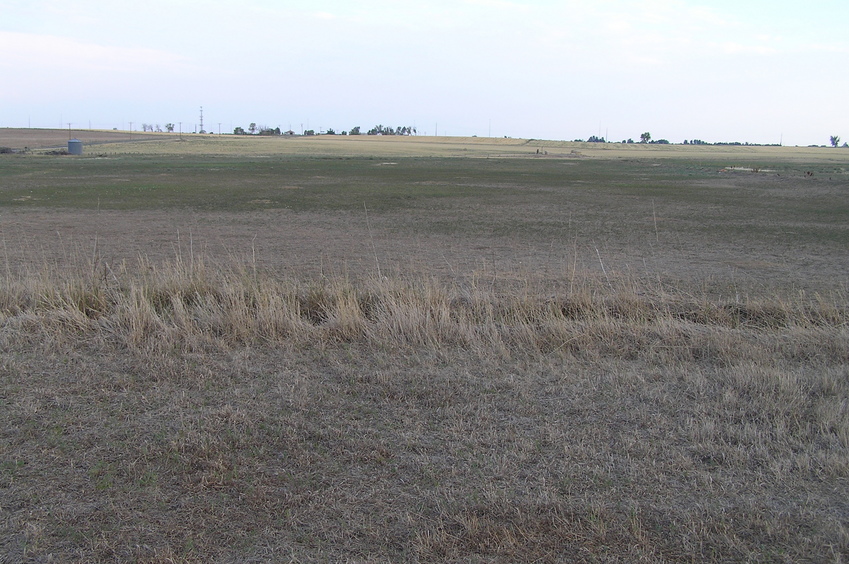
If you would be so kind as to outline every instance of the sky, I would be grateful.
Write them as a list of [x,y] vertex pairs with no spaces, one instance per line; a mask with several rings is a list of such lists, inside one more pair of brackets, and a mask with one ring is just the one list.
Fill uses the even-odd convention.
[[599,136],[616,142],[649,132],[654,139],[799,145],[828,144],[831,134],[849,140],[849,7],[847,0],[423,0],[227,0],[0,0],[0,127],[134,129],[173,122],[186,133],[199,129],[201,107],[206,131],[227,133],[251,123],[293,131],[408,126],[415,127],[419,135],[482,136],[569,140]]

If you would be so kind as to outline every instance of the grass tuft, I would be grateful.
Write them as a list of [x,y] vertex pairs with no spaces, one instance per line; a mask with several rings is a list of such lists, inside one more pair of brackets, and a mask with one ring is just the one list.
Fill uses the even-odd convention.
[[[379,276],[356,281],[343,277],[300,280],[259,273],[242,263],[207,265],[203,257],[195,257],[189,264],[180,260],[154,265],[142,258],[134,268],[84,265],[76,271],[46,271],[7,280],[0,292],[0,310],[9,323],[16,317],[27,317],[42,331],[60,336],[68,332],[93,334],[139,350],[224,350],[243,345],[361,343],[372,347],[455,348],[474,351],[481,355],[566,355],[589,358],[649,359],[653,362],[692,361],[728,364],[743,360],[775,357],[807,362],[817,358],[845,361],[849,318],[841,296],[799,295],[794,301],[767,297],[732,303],[673,292],[634,291],[632,282],[618,287],[590,276],[563,296],[539,295],[530,290],[502,293],[491,287]],[[109,272],[109,276],[91,276],[90,271]]]
[[849,557],[849,535],[840,516],[849,472],[849,379],[849,320],[843,296],[752,297],[732,302],[610,278],[576,275],[562,294],[535,288],[532,279],[506,290],[497,284],[398,276],[300,278],[259,271],[251,262],[216,263],[198,255],[189,259],[112,267],[99,260],[7,276],[0,290],[0,375],[5,447],[0,462],[0,494],[11,511],[5,551],[22,561],[57,553],[65,560],[219,561],[276,559],[282,549],[293,560],[536,561],[836,561]]

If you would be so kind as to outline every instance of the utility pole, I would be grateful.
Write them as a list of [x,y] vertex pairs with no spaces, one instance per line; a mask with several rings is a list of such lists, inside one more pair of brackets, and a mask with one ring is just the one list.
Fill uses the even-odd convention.
[[179,140],[182,141],[182,122],[178,122],[179,124]]
[[72,138],[71,135],[71,125],[73,125],[69,122],[68,122],[69,140]]

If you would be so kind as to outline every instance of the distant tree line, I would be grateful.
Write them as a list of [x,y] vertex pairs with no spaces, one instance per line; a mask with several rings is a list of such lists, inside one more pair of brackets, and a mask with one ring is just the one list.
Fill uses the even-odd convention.
[[[233,135],[260,135],[264,136],[279,135],[296,135],[292,130],[281,131],[280,126],[273,128],[251,122],[247,130],[240,126],[233,129]],[[389,127],[379,124],[368,130],[366,135],[397,135],[404,136],[417,134],[417,128],[410,126]],[[780,146],[780,144],[762,144],[736,141],[732,142],[707,142],[700,139],[685,139],[682,144],[687,145],[742,146]],[[640,135],[639,143],[646,144],[671,144],[667,139],[652,139],[651,132],[645,132]],[[603,143],[611,143],[605,137],[593,135],[586,139],[575,139],[574,142]],[[338,135],[332,127],[323,132],[317,132],[311,129],[304,130],[301,134],[305,136],[324,135]],[[144,132],[163,132],[162,127],[158,124],[141,123]],[[362,135],[362,130],[360,126],[356,126],[347,131],[341,131],[340,135]],[[829,136],[829,144],[835,148],[840,147],[841,138],[837,135]],[[166,123],[164,127],[165,131],[173,133],[175,129],[174,123]],[[619,142],[623,144],[632,144],[636,142],[629,138]],[[849,148],[849,143],[844,142],[842,148]]]
[[[779,144],[758,144],[746,142],[718,142],[712,143],[697,139],[683,141],[683,145],[705,145],[728,146],[779,146]],[[668,139],[652,139],[651,132],[645,132],[640,135],[639,143],[644,144],[672,144]],[[575,139],[574,142],[601,143],[611,143],[603,137],[593,135],[586,139]],[[833,147],[839,147],[840,138],[837,136],[831,136],[830,142]],[[622,144],[632,144],[636,142],[633,139],[629,138],[619,142]],[[849,147],[849,144],[844,143],[843,147]]]
[[[644,132],[640,137],[640,143],[655,144],[671,144],[668,140],[664,139],[652,140],[650,132]],[[575,142],[604,143],[608,143],[605,138],[593,135],[589,137],[585,142],[583,139],[576,139]],[[634,140],[629,138],[629,139],[621,141],[622,144],[633,144]]]
[[[255,123],[251,123],[247,130],[240,126],[234,128],[233,135],[294,135],[294,131],[281,131],[279,127],[272,128],[265,126],[259,126]],[[417,134],[417,128],[410,126],[387,127],[382,125],[377,125],[367,131],[367,135],[399,135],[404,136]],[[332,127],[323,132],[317,132],[312,129],[303,130],[302,135],[306,136],[323,135],[362,135],[362,130],[360,126],[356,126],[347,131],[342,131],[338,134]]]
[[399,126],[394,129],[391,127],[385,127],[382,125],[377,125],[367,132],[368,135],[412,135],[416,134],[416,130],[414,127],[406,126]]

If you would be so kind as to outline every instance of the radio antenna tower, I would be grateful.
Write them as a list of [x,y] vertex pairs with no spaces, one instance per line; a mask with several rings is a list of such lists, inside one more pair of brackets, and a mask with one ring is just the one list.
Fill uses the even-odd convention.
[[203,123],[203,109],[201,105],[200,110],[200,131],[201,133],[205,133]]

